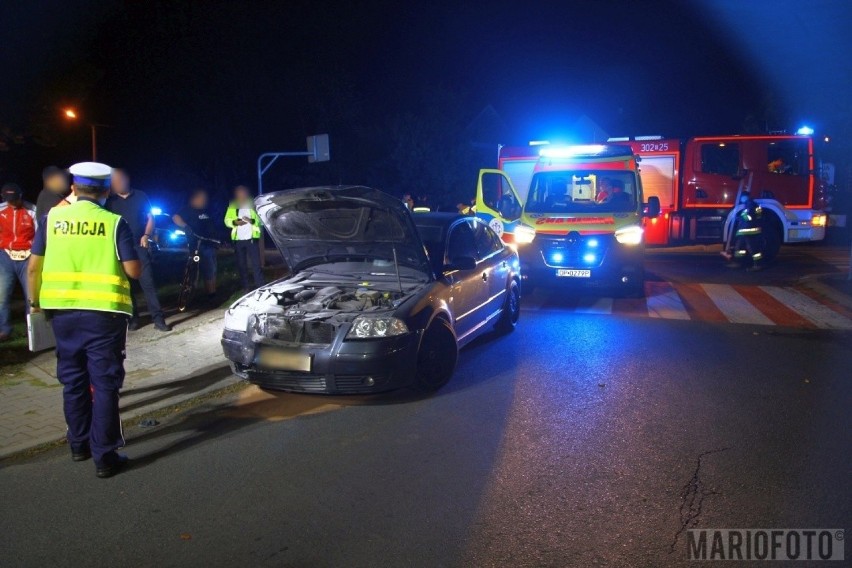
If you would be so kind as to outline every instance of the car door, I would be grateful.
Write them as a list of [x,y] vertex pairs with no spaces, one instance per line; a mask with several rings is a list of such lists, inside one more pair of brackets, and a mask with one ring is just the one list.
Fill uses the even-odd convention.
[[479,173],[476,201],[476,216],[486,222],[499,237],[507,242],[514,242],[514,229],[521,217],[523,202],[508,176],[504,171],[495,169],[482,169]]
[[505,246],[501,240],[491,228],[479,219],[472,220],[474,236],[477,249],[477,255],[478,267],[485,282],[488,296],[484,316],[488,318],[499,313],[504,304],[508,278],[510,268],[503,252]]
[[[478,262],[476,268],[469,270],[452,270],[444,275],[449,279],[451,288],[450,301],[455,322],[455,329],[457,336],[460,340],[476,330],[482,316],[488,296],[487,282],[484,278]],[[469,257],[477,260],[478,256],[473,228],[469,220],[461,219],[451,226],[448,232],[445,263],[451,266],[458,258]]]

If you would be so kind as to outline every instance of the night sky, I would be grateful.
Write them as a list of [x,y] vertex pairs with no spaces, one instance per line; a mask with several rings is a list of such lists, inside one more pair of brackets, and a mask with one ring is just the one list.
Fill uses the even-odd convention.
[[[177,2],[162,1],[80,2],[7,2],[0,8],[2,95],[0,102],[0,179],[20,181],[32,198],[39,187],[38,171],[50,162],[64,166],[90,157],[88,122],[110,125],[99,129],[99,160],[130,169],[135,185],[176,203],[191,186],[201,184],[222,195],[237,181],[256,185],[255,159],[263,151],[304,149],[304,136],[322,131],[331,134],[332,163],[308,167],[302,160],[289,160],[272,171],[269,183],[276,188],[302,183],[369,183],[399,194],[416,178],[424,185],[471,186],[470,172],[492,163],[447,165],[445,174],[462,178],[457,184],[438,173],[471,122],[489,104],[495,110],[499,126],[486,143],[520,143],[539,138],[575,141],[571,128],[585,114],[612,135],[659,134],[671,136],[742,132],[746,128],[794,129],[805,121],[841,142],[852,134],[848,93],[852,91],[848,26],[852,3],[839,0],[597,1],[457,3],[431,2],[347,3],[342,6],[315,1]],[[71,105],[82,115],[76,124],[62,119],[61,110]],[[406,163],[421,162],[407,172]]]

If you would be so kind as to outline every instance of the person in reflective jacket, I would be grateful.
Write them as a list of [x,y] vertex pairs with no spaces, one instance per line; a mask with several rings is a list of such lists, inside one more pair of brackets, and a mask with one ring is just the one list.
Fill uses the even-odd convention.
[[747,266],[748,271],[757,271],[762,269],[764,256],[763,213],[762,207],[747,193],[743,193],[740,199],[740,209],[735,217],[733,259],[728,266],[732,267]]
[[133,313],[129,278],[138,279],[142,270],[129,226],[121,217],[102,208],[110,190],[111,168],[105,164],[86,162],[70,167],[76,201],[64,207],[53,207],[37,230],[28,267],[28,279],[30,310],[34,313],[43,309],[52,315],[52,325],[56,341],[57,376],[63,387],[63,406],[68,430],[66,435],[74,462],[94,458],[97,477],[106,478],[118,473],[127,463],[127,458],[115,451],[124,445],[119,414],[119,394],[124,378],[125,345],[128,319]]

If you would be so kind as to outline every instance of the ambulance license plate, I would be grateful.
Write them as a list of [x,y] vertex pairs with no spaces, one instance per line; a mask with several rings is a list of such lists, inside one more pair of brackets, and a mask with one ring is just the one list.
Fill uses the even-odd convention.
[[591,270],[567,269],[557,269],[556,274],[557,277],[582,278],[591,278]]
[[258,362],[259,366],[269,369],[290,371],[311,372],[311,355],[296,351],[269,348],[265,348],[259,352]]

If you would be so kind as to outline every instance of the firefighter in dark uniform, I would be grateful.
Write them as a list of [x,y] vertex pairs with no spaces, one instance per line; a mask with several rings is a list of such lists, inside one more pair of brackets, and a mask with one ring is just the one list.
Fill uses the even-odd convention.
[[138,279],[141,270],[130,228],[119,216],[104,209],[103,204],[109,194],[111,168],[103,164],[88,162],[74,165],[69,170],[73,177],[72,188],[78,200],[70,205],[51,209],[35,236],[28,272],[32,311],[47,310],[52,316],[52,325],[56,340],[57,376],[63,387],[64,411],[68,429],[67,436],[74,462],[94,458],[97,477],[105,478],[115,475],[127,464],[127,458],[115,451],[124,445],[119,414],[119,393],[124,377],[124,356],[128,319],[133,314],[128,277]]
[[757,271],[763,268],[764,247],[763,222],[763,212],[761,206],[751,198],[750,194],[744,192],[740,199],[740,209],[735,218],[733,256],[733,264],[738,267],[742,264],[748,265],[747,271]]

